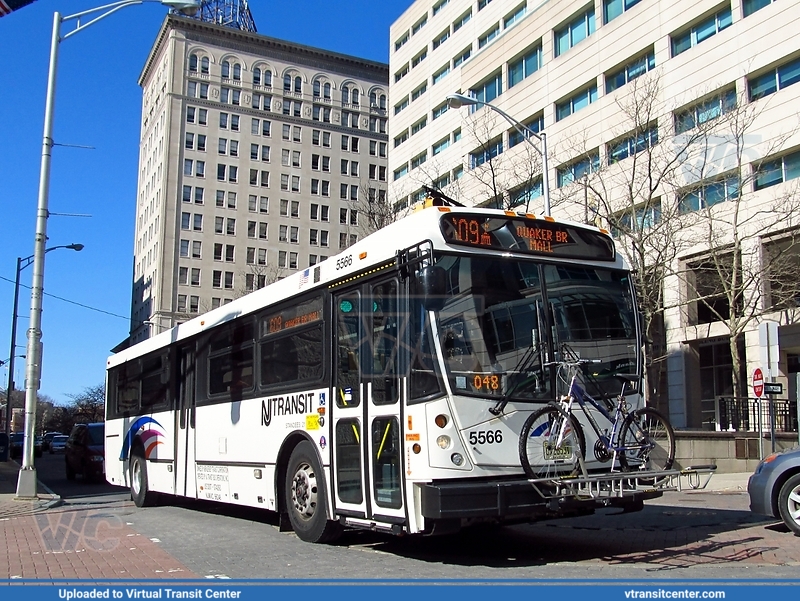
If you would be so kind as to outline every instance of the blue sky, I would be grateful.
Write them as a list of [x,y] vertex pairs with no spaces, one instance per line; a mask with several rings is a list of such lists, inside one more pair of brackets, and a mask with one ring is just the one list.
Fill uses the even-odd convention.
[[[53,155],[49,201],[48,246],[84,243],[84,251],[58,250],[47,253],[42,322],[44,357],[40,392],[59,402],[103,381],[106,360],[112,347],[127,337],[129,326],[136,185],[141,94],[137,79],[167,9],[154,3],[126,8],[60,44],[54,127],[55,144],[91,146],[93,150],[56,146]],[[74,14],[112,1],[41,0],[0,19],[0,52],[4,65],[0,79],[0,141],[2,148],[0,167],[0,330],[0,361],[9,357],[16,258],[33,254],[45,93],[53,13]],[[410,4],[410,0],[350,1],[298,0],[286,2],[251,0],[250,8],[260,34],[388,63],[389,27]],[[32,266],[22,271],[17,334],[17,354],[25,354]],[[17,390],[24,387],[24,359],[16,359],[15,378]],[[0,366],[1,389],[6,387],[8,371]],[[83,305],[71,304],[52,295]]]

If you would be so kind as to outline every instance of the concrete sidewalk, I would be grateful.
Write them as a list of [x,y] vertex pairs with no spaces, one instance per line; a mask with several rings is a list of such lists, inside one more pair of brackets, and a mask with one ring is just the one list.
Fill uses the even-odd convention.
[[16,492],[20,469],[20,465],[13,460],[5,462],[0,462],[0,519],[18,515],[25,515],[49,509],[61,505],[62,498],[41,482],[37,483],[38,498],[34,500],[28,500],[16,499]]

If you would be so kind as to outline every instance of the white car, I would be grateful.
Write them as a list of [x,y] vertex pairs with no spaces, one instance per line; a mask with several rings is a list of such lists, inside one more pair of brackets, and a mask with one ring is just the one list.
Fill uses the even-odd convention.
[[66,435],[57,435],[51,439],[50,444],[50,454],[59,453],[63,453],[65,450],[66,443],[69,437]]

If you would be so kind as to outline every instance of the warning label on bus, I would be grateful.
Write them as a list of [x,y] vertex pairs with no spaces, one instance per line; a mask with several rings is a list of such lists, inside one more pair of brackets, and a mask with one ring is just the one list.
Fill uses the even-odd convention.
[[199,498],[217,501],[229,501],[229,468],[226,466],[208,465],[197,465],[196,467]]

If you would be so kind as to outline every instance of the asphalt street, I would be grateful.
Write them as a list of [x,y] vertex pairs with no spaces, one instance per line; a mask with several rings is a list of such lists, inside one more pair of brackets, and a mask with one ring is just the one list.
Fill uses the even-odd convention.
[[[397,537],[364,531],[347,532],[335,545],[313,545],[300,541],[292,532],[279,532],[275,514],[205,502],[175,499],[153,508],[139,509],[133,505],[126,490],[97,482],[67,481],[63,472],[63,457],[46,455],[36,462],[40,479],[63,498],[62,506],[46,510],[49,521],[82,516],[84,547],[94,547],[107,554],[146,549],[163,554],[165,565],[153,569],[166,577],[174,577],[300,579],[477,579],[652,578],[656,579],[719,578],[796,578],[800,561],[800,541],[781,524],[749,513],[745,474],[726,483],[722,474],[714,490],[667,493],[660,499],[649,501],[642,512],[621,514],[616,510],[602,510],[592,516],[508,527],[478,526],[447,537]],[[69,552],[62,543],[60,552]]]

